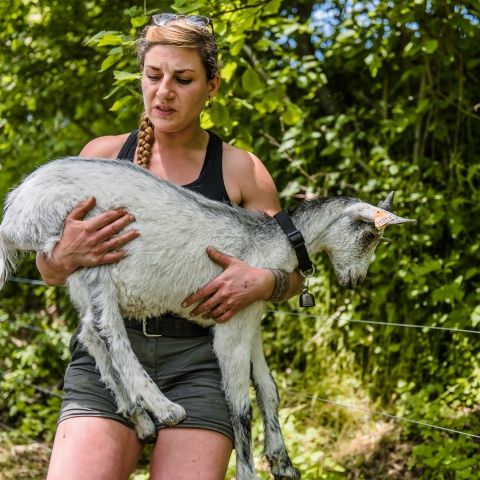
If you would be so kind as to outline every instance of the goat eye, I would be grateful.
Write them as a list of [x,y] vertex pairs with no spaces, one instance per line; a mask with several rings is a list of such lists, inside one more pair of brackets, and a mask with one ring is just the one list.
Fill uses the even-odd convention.
[[365,241],[369,243],[375,240],[376,239],[376,235],[371,231],[368,231],[364,233],[363,237]]

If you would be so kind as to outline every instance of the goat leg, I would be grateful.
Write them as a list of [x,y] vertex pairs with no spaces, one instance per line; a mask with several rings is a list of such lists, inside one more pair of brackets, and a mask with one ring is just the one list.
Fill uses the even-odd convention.
[[275,480],[296,480],[300,479],[300,473],[293,465],[288,455],[281,429],[278,416],[279,397],[276,385],[265,359],[262,342],[260,329],[258,329],[253,340],[252,349],[252,375],[256,393],[257,404],[260,410],[264,426],[264,453],[270,465],[270,468]]
[[[104,344],[107,355],[110,359],[113,367],[112,371],[118,373],[117,379],[111,380],[120,382],[127,393],[131,404],[148,410],[160,423],[171,426],[175,425],[185,418],[186,413],[183,407],[169,400],[159,389],[142,367],[131,347],[122,316],[119,310],[114,286],[104,269],[105,275],[101,275],[102,269],[99,267],[84,274],[84,279],[87,283],[85,289],[88,293],[86,300],[93,310],[94,329]],[[76,304],[86,299],[76,295],[78,284],[84,283],[77,277],[87,270],[83,270],[70,276],[69,284],[71,296],[76,296]],[[103,351],[97,351],[92,355],[96,361],[103,377],[111,377],[112,372],[102,370],[108,364],[103,360],[96,357],[101,355]]]
[[236,456],[236,480],[256,480],[256,476],[253,458],[251,424],[252,414],[249,396],[250,375],[251,331],[246,322],[250,320],[245,313],[252,308],[248,307],[228,322],[228,326],[224,325],[215,325],[214,348],[220,367],[226,400],[230,409],[234,437]]
[[118,381],[119,377],[119,373],[114,368],[104,342],[96,330],[92,327],[96,323],[92,320],[87,320],[85,315],[82,320],[82,327],[79,334],[79,339],[82,344],[87,346],[89,352],[95,359],[97,367],[100,372],[110,372],[106,375],[102,375],[102,380],[113,394],[116,402],[119,413],[123,414],[133,422],[137,433],[140,439],[145,439],[154,436],[156,431],[154,423],[150,416],[145,409],[132,403],[126,391],[122,382]]

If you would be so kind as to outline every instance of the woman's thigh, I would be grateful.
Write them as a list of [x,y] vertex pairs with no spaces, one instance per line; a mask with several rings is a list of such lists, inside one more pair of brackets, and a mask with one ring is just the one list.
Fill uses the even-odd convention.
[[51,456],[47,480],[105,480],[126,480],[134,469],[138,460],[142,447],[134,431],[121,423],[114,420],[97,417],[75,417],[64,420],[58,425]]
[[232,449],[232,442],[226,435],[210,430],[195,428],[173,428],[160,429],[152,454],[151,465],[151,480],[224,480]]

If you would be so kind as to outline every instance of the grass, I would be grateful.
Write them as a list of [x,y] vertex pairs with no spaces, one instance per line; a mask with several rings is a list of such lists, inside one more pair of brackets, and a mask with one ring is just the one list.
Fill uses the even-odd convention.
[[[374,411],[380,408],[372,403],[361,382],[355,375],[358,370],[353,358],[353,354],[342,347],[341,340],[331,327],[331,321],[321,320],[315,327],[316,335],[303,335],[310,340],[303,343],[301,348],[292,358],[292,352],[285,353],[280,342],[284,337],[269,329],[265,341],[267,356],[284,355],[285,358],[272,358],[272,363],[278,365],[289,363],[286,358],[290,358],[292,367],[280,372],[273,372],[277,380],[282,401],[280,419],[289,452],[294,464],[301,472],[303,480],[410,480],[416,478],[406,465],[412,448],[402,441],[398,425],[375,419]],[[17,432],[0,432],[0,480],[45,479],[49,453],[48,445],[19,437]],[[262,432],[258,411],[254,410],[253,438],[256,468],[260,480],[270,479],[268,464],[262,456]],[[148,448],[130,480],[148,480]],[[276,321],[278,330],[287,329],[290,318],[277,315]],[[235,459],[233,454],[226,480],[235,480]],[[323,401],[329,399],[355,406],[349,409]],[[296,328],[307,328],[306,323],[299,323]]]
[[49,450],[48,446],[40,442],[35,442],[21,443],[19,438],[13,437],[5,432],[0,432],[0,480],[34,480],[46,478],[45,477],[48,464]]
[[[291,394],[286,402],[291,405],[281,408],[281,423],[292,460],[302,474],[302,480],[409,480],[415,478],[406,466],[411,447],[400,442],[400,432],[397,425],[374,420],[366,411],[347,411],[340,407],[322,403],[304,394],[296,396]],[[48,463],[49,449],[46,444],[37,442],[23,442],[11,432],[2,432],[0,436],[0,480],[39,480],[45,478]],[[261,426],[257,420],[253,427],[256,468],[260,479],[270,479],[267,461],[262,458],[261,451],[262,435]],[[147,464],[149,459],[145,453],[137,471],[132,475],[130,480],[148,480]],[[235,480],[235,459],[233,454],[226,480]]]
[[[294,464],[301,472],[303,480],[410,480],[415,478],[407,468],[410,446],[401,442],[400,431],[397,425],[374,419],[375,407],[362,387],[361,381],[350,373],[356,370],[351,354],[340,348],[334,356],[327,345],[333,342],[328,326],[325,322],[317,328],[320,333],[311,339],[303,348],[313,350],[309,355],[312,360],[301,367],[284,371],[276,374],[282,403],[280,418],[289,453]],[[26,441],[13,432],[0,433],[0,480],[21,480],[26,479],[39,480],[45,478],[49,453],[48,445],[30,440]],[[262,456],[262,431],[258,411],[254,408],[253,438],[256,468],[260,480],[271,479],[267,463]],[[130,480],[148,480],[148,454],[147,450]],[[235,459],[233,454],[225,480],[235,480]],[[322,400],[331,399],[344,403],[353,404],[358,408],[348,409]]]

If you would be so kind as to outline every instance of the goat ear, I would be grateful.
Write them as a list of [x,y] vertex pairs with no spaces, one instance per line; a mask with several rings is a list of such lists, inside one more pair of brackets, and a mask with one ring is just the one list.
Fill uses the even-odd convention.
[[399,224],[411,222],[415,222],[417,220],[400,217],[394,214],[383,209],[376,207],[374,215],[374,222],[375,226],[378,230],[382,230],[388,225]]
[[384,200],[379,202],[378,205],[379,208],[389,211],[391,211],[393,206],[394,192],[395,191],[391,191]]
[[415,222],[416,220],[400,217],[382,208],[373,206],[363,202],[359,202],[347,209],[348,214],[354,218],[363,221],[374,224],[378,230],[383,230],[388,225],[398,224],[410,222]]

